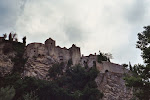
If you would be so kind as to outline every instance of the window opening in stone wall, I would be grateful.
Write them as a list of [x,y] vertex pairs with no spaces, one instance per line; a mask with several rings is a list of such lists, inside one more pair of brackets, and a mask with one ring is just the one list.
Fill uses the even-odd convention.
[[96,67],[96,61],[93,61],[93,67]]
[[105,72],[110,72],[107,70],[105,70]]

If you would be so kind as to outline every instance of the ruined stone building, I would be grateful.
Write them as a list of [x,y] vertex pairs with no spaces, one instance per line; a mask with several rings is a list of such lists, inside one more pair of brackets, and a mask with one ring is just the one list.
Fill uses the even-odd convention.
[[96,66],[101,73],[105,73],[103,72],[108,71],[118,73],[122,73],[126,72],[126,71],[123,66],[120,66],[120,65],[109,62],[105,62],[101,63],[101,64],[97,62],[97,55],[95,54],[91,54],[88,56],[81,56],[80,48],[73,44],[72,47],[71,47],[68,49],[64,47],[65,48],[62,48],[58,46],[56,46],[56,44],[55,40],[54,40],[50,38],[46,40],[44,44],[40,43],[32,43],[27,45],[25,55],[26,53],[26,57],[33,58],[33,57],[44,56],[48,56],[52,58],[57,62],[69,62],[67,61],[72,60],[72,63],[73,65],[80,64],[85,67],[86,66],[91,67]]
[[[126,87],[125,82],[123,79],[125,73],[129,71],[123,67],[123,66],[109,62],[105,61],[101,62],[103,63],[98,63],[97,60],[97,55],[95,54],[91,54],[88,56],[81,56],[80,48],[73,44],[69,49],[56,46],[56,42],[52,39],[50,38],[46,40],[44,44],[42,43],[31,43],[29,44],[25,47],[24,58],[28,58],[24,66],[24,70],[22,74],[22,76],[34,77],[40,79],[48,80],[50,78],[46,76],[49,74],[49,70],[54,64],[64,62],[64,66],[63,67],[71,60],[72,60],[72,66],[79,64],[84,67],[88,67],[90,68],[94,66],[99,70],[99,74],[95,80],[99,90],[105,95],[102,99],[103,100],[130,100],[132,96],[132,90]],[[2,72],[5,74],[7,74],[11,72],[15,63],[11,60],[16,57],[17,52],[13,52],[11,51],[10,53],[4,54],[3,50],[6,45],[7,44],[11,44],[11,42],[3,42],[4,38],[0,36],[0,72]]]
[[54,40],[50,38],[46,40],[45,43],[46,44],[38,43],[32,43],[27,45],[26,52],[26,56],[32,58],[32,57],[43,56],[50,56],[58,62],[68,62],[71,58],[73,65],[74,65],[79,63],[80,61],[81,56],[80,49],[80,48],[73,44],[71,48],[68,49],[64,47],[65,48],[62,48],[58,46],[56,46],[56,44]]

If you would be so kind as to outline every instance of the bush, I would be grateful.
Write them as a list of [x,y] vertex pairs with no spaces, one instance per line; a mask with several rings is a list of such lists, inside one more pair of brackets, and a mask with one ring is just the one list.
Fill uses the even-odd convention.
[[8,86],[4,88],[3,86],[0,90],[0,100],[12,100],[13,96],[14,98],[15,93],[15,89],[12,87]]
[[39,100],[39,97],[38,99],[37,94],[36,96],[34,92],[30,92],[32,93],[27,93],[27,94],[23,96],[24,100]]
[[99,51],[99,55],[97,55],[97,62],[102,63],[102,61],[109,61],[110,62],[111,57],[112,59],[112,55],[107,53],[103,53]]

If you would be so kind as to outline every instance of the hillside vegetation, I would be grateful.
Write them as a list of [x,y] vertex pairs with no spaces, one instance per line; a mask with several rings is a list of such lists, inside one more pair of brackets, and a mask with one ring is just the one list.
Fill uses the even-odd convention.
[[82,66],[78,65],[71,67],[71,62],[68,62],[67,68],[64,72],[62,67],[64,63],[57,63],[52,66],[49,70],[49,74],[46,76],[49,76],[49,80],[43,80],[37,79],[33,77],[23,77],[22,74],[24,70],[24,65],[27,59],[24,59],[23,56],[25,49],[25,44],[13,41],[8,40],[2,41],[5,45],[3,49],[3,52],[6,57],[10,54],[8,53],[14,52],[15,56],[16,57],[11,58],[11,60],[14,64],[12,71],[12,72],[2,75],[2,73],[0,73],[0,100],[99,100],[103,95],[97,88],[97,83],[96,85],[95,79],[97,76],[99,72],[96,68],[96,67],[88,68],[80,67]]

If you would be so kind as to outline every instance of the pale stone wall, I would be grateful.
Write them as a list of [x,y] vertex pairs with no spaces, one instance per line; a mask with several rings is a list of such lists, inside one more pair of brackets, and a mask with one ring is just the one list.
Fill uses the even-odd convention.
[[68,49],[64,48],[62,50],[62,55],[60,57],[62,56],[61,60],[62,58],[63,60],[63,62],[68,62],[69,59],[71,59],[70,51]]
[[98,70],[102,73],[106,73],[104,72],[107,71],[115,73],[123,73],[121,74],[125,73],[129,73],[127,72],[129,71],[122,66],[118,64],[110,63],[112,62],[103,61],[102,63],[98,63],[97,60],[97,55],[92,55],[92,54],[88,56],[82,56],[81,59],[80,64],[85,67],[85,62],[87,64],[89,68],[93,67],[95,62],[96,64],[96,66]]
[[35,57],[36,57],[40,55],[47,55],[47,51],[48,53],[47,49],[46,49],[44,44],[40,43],[30,43],[32,44],[28,44],[26,49],[25,53],[27,57],[32,57],[30,58]]
[[94,66],[94,62],[95,64],[97,60],[97,56],[95,55],[90,55],[88,61],[88,65],[89,67],[93,67]]
[[100,65],[100,63],[95,64],[97,65],[97,69],[102,73],[105,73],[105,71],[109,71],[110,72],[124,74],[122,73],[126,73],[129,71],[122,66],[118,64],[116,64],[109,62],[103,61]]
[[74,43],[71,48],[69,48],[71,55],[73,65],[79,64],[81,57],[80,48],[75,46]]
[[72,59],[73,65],[78,64],[80,62],[81,56],[80,52],[80,48],[75,46],[76,45],[72,45],[72,47],[68,49],[64,47],[65,48],[58,47],[60,46],[55,46],[55,41],[52,39],[50,38],[46,40],[45,43],[46,44],[38,43],[34,43],[28,44],[26,49],[26,53],[25,53],[27,57],[36,57],[40,55],[45,55],[53,57],[53,59],[54,59],[58,62],[66,62],[71,59]]
[[85,67],[88,62],[88,56],[82,56],[80,62],[81,66]]
[[86,63],[90,69],[92,67],[94,66],[94,62],[95,64],[97,60],[97,56],[95,55],[90,54],[89,56],[82,56],[81,59],[80,64],[83,66],[85,66]]
[[54,40],[50,38],[45,41],[45,45],[48,51],[48,55],[53,56],[55,55],[55,51],[56,45]]
[[71,58],[70,51],[69,50],[65,48],[60,48],[58,45],[55,49],[55,54],[57,61],[62,62],[66,62]]

